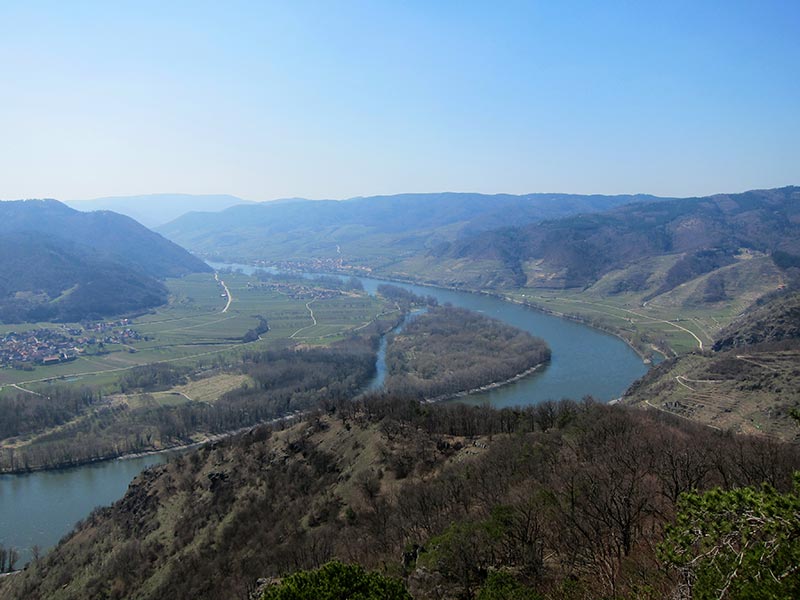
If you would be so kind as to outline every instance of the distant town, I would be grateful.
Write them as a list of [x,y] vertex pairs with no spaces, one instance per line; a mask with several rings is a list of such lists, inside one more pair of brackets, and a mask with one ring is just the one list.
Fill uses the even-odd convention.
[[95,346],[100,351],[107,345],[118,344],[125,345],[142,339],[141,335],[130,327],[129,318],[113,321],[87,324],[80,327],[64,325],[54,329],[42,328],[6,333],[0,342],[0,366],[15,368],[30,368],[34,365],[51,365],[74,360]]
[[247,282],[247,289],[254,289],[271,290],[287,296],[295,300],[321,300],[335,298],[343,295],[342,291],[308,286],[296,283],[282,282],[271,282],[253,283]]
[[282,271],[312,272],[327,273],[343,273],[367,275],[372,272],[372,268],[368,266],[346,264],[342,258],[318,258],[276,261],[271,261],[265,260],[255,261],[256,265],[267,268],[272,268]]

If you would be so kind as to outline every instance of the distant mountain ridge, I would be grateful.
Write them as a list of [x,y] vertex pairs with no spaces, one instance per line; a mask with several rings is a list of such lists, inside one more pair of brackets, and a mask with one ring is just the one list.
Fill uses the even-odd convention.
[[183,248],[148,229],[129,217],[109,211],[97,211],[86,213],[75,210],[56,200],[55,199],[0,202],[0,234],[31,232],[57,237],[91,249],[96,252],[135,266],[154,277],[177,277],[192,272],[211,270],[204,262],[188,253]]
[[167,299],[166,289],[159,279],[211,270],[204,262],[128,217],[107,211],[82,213],[54,200],[0,202],[0,320],[7,322],[30,320],[76,320],[122,313],[163,304]]
[[220,211],[235,205],[250,203],[250,201],[231,195],[156,194],[155,194],[143,195],[105,197],[86,200],[72,200],[64,202],[71,208],[82,211],[110,210],[130,217],[150,228],[162,225],[190,211]]
[[[397,265],[396,272],[410,266],[418,272],[425,272],[441,283],[470,286],[512,287],[539,286],[555,288],[587,287],[612,271],[627,268],[638,261],[668,254],[683,255],[683,259],[666,278],[659,294],[693,277],[730,264],[740,248],[769,253],[779,251],[795,256],[800,253],[800,188],[791,186],[772,190],[758,190],[735,194],[631,204],[600,213],[578,215],[543,222],[488,231],[440,244],[411,265]],[[458,280],[464,265],[481,264],[494,275],[492,280]],[[643,285],[652,273],[643,270],[625,284],[632,286]]]
[[491,195],[467,193],[433,193],[362,197],[345,200],[294,200],[282,202],[270,202],[231,207],[219,213],[189,213],[156,229],[166,236],[192,251],[222,258],[279,260],[288,258],[303,259],[335,257],[341,253],[356,261],[391,261],[466,235],[507,225],[527,223],[585,212],[601,211],[632,202],[661,200],[657,197],[644,195],[602,196],[586,196],[565,194]]

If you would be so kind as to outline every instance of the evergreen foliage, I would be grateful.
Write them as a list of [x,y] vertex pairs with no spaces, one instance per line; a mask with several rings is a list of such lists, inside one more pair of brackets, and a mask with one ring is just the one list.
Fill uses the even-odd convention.
[[770,485],[725,490],[717,488],[704,493],[688,492],[679,498],[676,523],[668,528],[666,538],[660,549],[663,560],[681,569],[695,599],[751,599],[788,600],[800,598],[800,472],[795,472],[793,490],[782,494]]
[[401,581],[375,572],[368,572],[359,565],[332,561],[315,570],[299,571],[287,577],[277,585],[266,588],[261,600],[413,600],[405,589]]

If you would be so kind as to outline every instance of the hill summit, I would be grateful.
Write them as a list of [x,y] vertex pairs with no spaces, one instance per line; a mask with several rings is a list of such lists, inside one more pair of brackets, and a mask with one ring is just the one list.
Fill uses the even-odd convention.
[[167,299],[166,289],[159,279],[211,270],[207,265],[180,247],[125,216],[108,211],[81,213],[53,199],[0,202],[0,320],[7,322],[51,320],[70,321],[122,313],[163,304]]

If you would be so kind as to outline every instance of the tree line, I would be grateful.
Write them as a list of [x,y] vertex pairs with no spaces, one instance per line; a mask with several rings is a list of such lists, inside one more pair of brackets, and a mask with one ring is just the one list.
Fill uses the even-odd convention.
[[465,309],[444,306],[431,308],[408,323],[401,332],[390,337],[386,353],[387,376],[384,388],[390,393],[428,399],[453,395],[494,383],[508,380],[550,359],[550,351],[544,341],[514,327]]
[[772,440],[721,433],[658,413],[598,404],[592,400],[554,402],[518,409],[421,404],[407,397],[386,395],[324,401],[319,410],[292,428],[262,427],[182,456],[144,474],[115,506],[95,511],[63,544],[26,572],[0,584],[0,597],[46,598],[59,589],[65,598],[89,597],[144,598],[250,597],[261,578],[283,576],[337,559],[402,579],[414,598],[661,598],[673,596],[684,583],[684,572],[663,560],[660,550],[687,494],[768,486],[791,502],[792,472],[800,467],[800,448]]
[[164,405],[146,393],[171,387],[188,381],[189,368],[165,364],[154,364],[130,370],[120,379],[120,389],[127,393],[140,392],[139,403],[134,409],[126,404],[102,404],[95,393],[58,388],[50,398],[29,396],[0,401],[9,409],[0,413],[0,427],[15,435],[68,423],[67,426],[39,435],[33,444],[15,448],[0,448],[0,470],[13,471],[62,467],[135,453],[162,449],[192,443],[200,437],[233,431],[311,407],[321,400],[331,401],[356,396],[374,374],[374,338],[354,338],[324,348],[302,350],[286,349],[262,351],[242,351],[235,371],[248,375],[253,384],[245,384],[224,394],[212,403],[189,402],[177,405]]
[[438,301],[434,296],[430,295],[424,296],[416,294],[404,288],[389,284],[380,284],[377,288],[377,292],[386,299],[397,303],[401,310],[405,312],[414,306],[425,306],[434,307],[438,305]]

